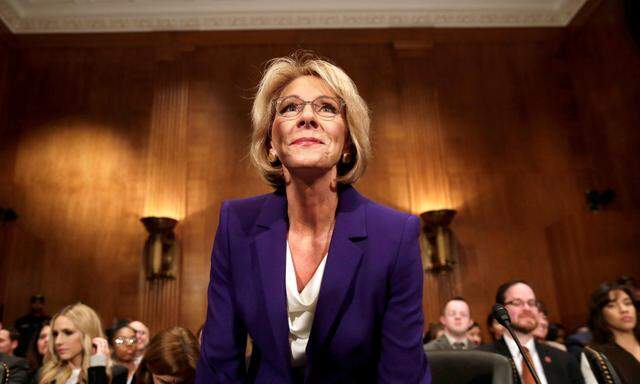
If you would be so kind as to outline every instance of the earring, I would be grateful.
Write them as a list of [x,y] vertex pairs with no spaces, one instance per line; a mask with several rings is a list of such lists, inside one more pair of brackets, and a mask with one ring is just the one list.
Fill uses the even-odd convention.
[[268,153],[268,159],[269,163],[273,165],[274,164],[278,161],[278,157],[277,156],[274,152],[270,151]]
[[352,159],[351,154],[350,152],[346,152],[342,154],[341,158],[342,162],[346,164],[350,163]]

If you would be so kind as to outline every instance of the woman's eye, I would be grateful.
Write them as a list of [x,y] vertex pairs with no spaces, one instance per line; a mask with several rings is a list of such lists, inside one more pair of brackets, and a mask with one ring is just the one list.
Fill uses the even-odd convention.
[[65,335],[69,336],[73,334],[74,332],[69,330],[65,330],[64,333]]
[[59,332],[56,331],[52,332],[52,336],[55,337],[59,336],[58,335],[58,333]]
[[337,113],[337,109],[334,105],[326,103],[325,103],[321,105],[320,111],[333,113]]

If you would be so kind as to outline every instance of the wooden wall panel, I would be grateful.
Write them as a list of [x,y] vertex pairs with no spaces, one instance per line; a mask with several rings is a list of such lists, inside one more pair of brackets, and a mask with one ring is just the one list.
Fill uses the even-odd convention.
[[[613,210],[635,212],[640,179],[635,104],[639,87],[636,74],[622,63],[637,63],[637,51],[616,26],[585,23],[582,29],[462,30],[319,31],[226,32],[51,36],[22,36],[17,39],[20,52],[11,92],[11,133],[3,132],[11,164],[6,166],[11,188],[0,189],[2,201],[17,207],[23,238],[11,232],[0,240],[16,245],[31,235],[42,240],[41,264],[47,268],[43,276],[24,274],[26,266],[11,267],[24,275],[5,292],[6,318],[17,317],[34,286],[50,293],[52,310],[79,298],[98,308],[108,322],[114,316],[152,316],[144,301],[150,291],[141,278],[140,252],[147,234],[138,220],[146,214],[178,216],[180,222],[177,233],[182,249],[181,275],[174,288],[160,295],[171,314],[154,328],[177,322],[196,331],[204,319],[211,248],[222,201],[271,191],[251,168],[246,154],[249,142],[251,98],[266,60],[304,47],[330,57],[352,76],[371,108],[374,158],[357,189],[378,202],[415,214],[434,208],[457,208],[458,214],[452,226],[457,241],[459,264],[451,274],[425,276],[425,314],[428,321],[436,321],[443,303],[454,294],[466,296],[477,320],[485,318],[499,283],[512,278],[528,279],[551,310],[551,319],[577,322],[580,308],[566,306],[567,281],[579,282],[578,266],[558,263],[558,252],[601,247],[608,242],[627,241],[632,232],[606,237],[603,243],[577,242],[561,233],[581,230],[590,219],[583,198],[585,188],[613,186],[621,195]],[[14,246],[7,256],[33,260],[36,248]],[[594,281],[611,277],[618,269],[611,267],[579,286],[582,295]],[[624,246],[611,265],[620,266],[635,256]],[[620,20],[615,7],[607,6],[594,12],[612,16],[606,20]],[[608,47],[607,34],[617,35],[615,56]],[[637,215],[624,220],[625,225],[638,225]],[[74,278],[62,285],[61,275],[68,273]],[[620,87],[629,78],[633,89]]]

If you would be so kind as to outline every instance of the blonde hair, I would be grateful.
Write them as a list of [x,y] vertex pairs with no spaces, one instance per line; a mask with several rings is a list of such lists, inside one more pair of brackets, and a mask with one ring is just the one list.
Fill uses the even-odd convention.
[[[50,332],[52,332],[56,321],[60,316],[64,316],[68,318],[82,335],[82,347],[83,345],[81,370],[78,382],[79,384],[87,383],[87,373],[90,363],[90,358],[93,349],[92,338],[99,337],[105,338],[100,319],[96,312],[88,306],[81,303],[77,303],[66,307],[53,316],[51,323],[51,328]],[[61,360],[55,351],[55,341],[50,334],[50,340],[48,344],[48,354],[40,376],[39,384],[48,384],[54,382],[59,383],[65,383],[72,373],[72,369],[69,365],[69,361]],[[107,370],[108,375],[110,376],[109,370]]]
[[349,150],[353,161],[348,163],[339,163],[337,182],[344,184],[351,184],[357,181],[364,173],[371,155],[371,147],[369,135],[370,127],[369,111],[366,103],[358,93],[356,85],[348,75],[339,67],[308,52],[298,51],[287,57],[274,58],[267,63],[267,68],[258,86],[252,109],[252,117],[253,129],[250,151],[250,157],[252,162],[258,169],[262,177],[270,184],[276,188],[281,187],[284,183],[284,179],[282,165],[278,162],[274,164],[269,161],[268,154],[270,147],[271,127],[274,119],[275,111],[274,104],[281,91],[294,80],[303,76],[313,76],[324,80],[327,84],[345,103],[345,114],[347,126]]

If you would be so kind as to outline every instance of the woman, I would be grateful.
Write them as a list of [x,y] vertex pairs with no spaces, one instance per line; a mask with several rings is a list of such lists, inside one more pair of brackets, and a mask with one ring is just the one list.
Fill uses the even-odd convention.
[[27,359],[33,374],[38,371],[43,364],[43,360],[47,353],[48,349],[48,345],[51,328],[48,320],[43,323],[35,334],[30,343],[27,350]]
[[[590,347],[606,356],[610,362],[623,384],[640,383],[640,325],[638,321],[638,303],[632,300],[632,294],[626,286],[611,284],[603,284],[592,293],[589,303],[589,320],[588,324],[593,334],[593,343]],[[586,382],[595,382],[595,378],[583,353],[581,363]]]
[[[51,319],[51,334],[48,347],[48,353],[49,357],[40,371],[37,380],[38,384],[83,384],[87,383],[92,384],[122,383],[126,382],[126,372],[111,372],[109,358],[109,350],[107,341],[104,337],[100,320],[94,310],[83,304],[79,303],[65,307]],[[112,381],[108,379],[112,376]]]
[[[328,383],[389,381],[407,383],[429,383],[430,376],[421,343],[423,325],[422,298],[423,274],[418,242],[419,222],[417,217],[395,211],[368,200],[350,186],[363,175],[370,156],[369,123],[368,109],[352,81],[341,68],[305,54],[272,60],[259,85],[252,109],[253,131],[250,156],[265,180],[275,189],[275,193],[223,203],[212,255],[212,266],[208,297],[208,311],[196,379],[197,383],[258,382],[294,383],[304,381]],[[247,334],[253,339],[253,349],[248,370],[245,375],[244,351]]]
[[129,321],[120,319],[110,331],[110,342],[113,349],[113,356],[112,354],[113,363],[125,367],[128,373],[126,383],[130,384],[137,368],[136,359],[137,343],[136,332],[133,328],[129,326]]
[[181,327],[175,327],[159,333],[153,337],[147,347],[135,380],[136,384],[167,384],[171,383],[190,384],[194,382],[195,371],[199,353],[199,344],[194,335],[188,330]]

